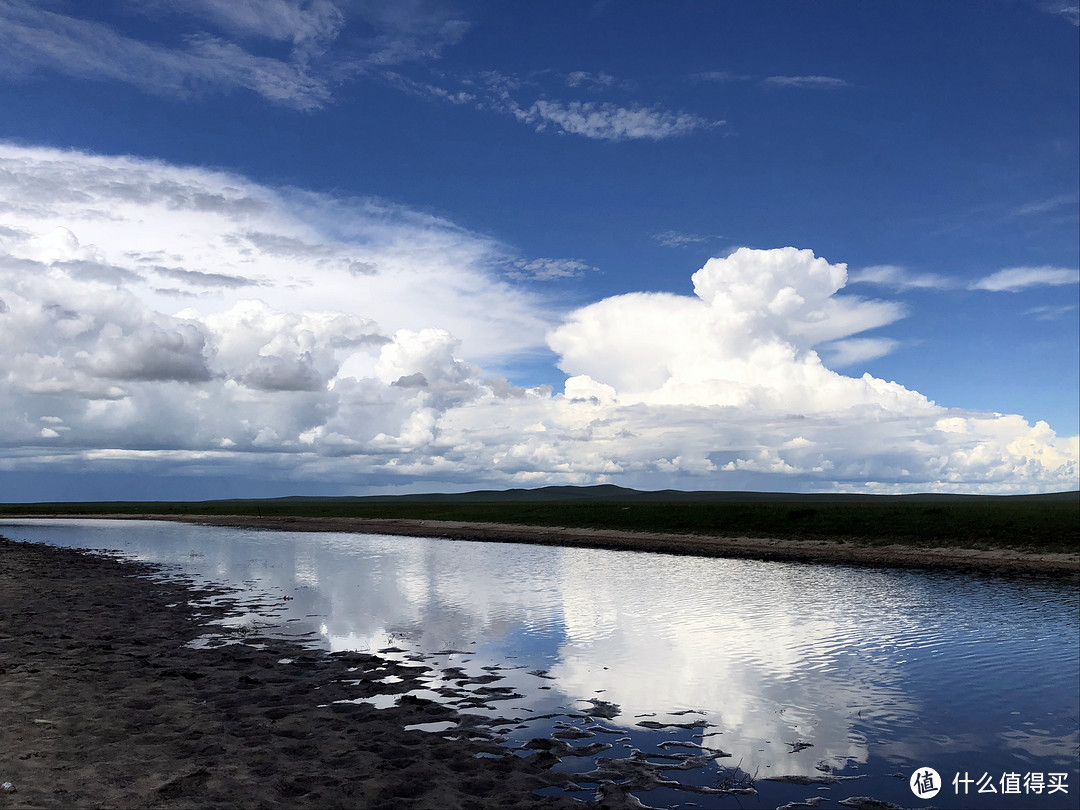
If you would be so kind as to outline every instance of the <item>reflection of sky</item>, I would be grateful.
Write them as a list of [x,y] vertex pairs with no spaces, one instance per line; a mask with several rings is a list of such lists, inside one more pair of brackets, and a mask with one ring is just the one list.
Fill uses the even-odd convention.
[[[247,586],[281,601],[277,612],[260,616],[297,636],[312,632],[328,648],[374,650],[393,645],[411,654],[443,652],[428,663],[470,669],[499,665],[502,682],[527,696],[514,707],[539,713],[593,698],[614,702],[623,713],[606,724],[633,728],[643,714],[684,721],[700,715],[670,716],[685,709],[701,711],[722,735],[709,738],[752,772],[815,775],[822,760],[838,769],[882,759],[897,769],[955,761],[960,768],[1020,767],[1075,770],[1078,663],[1078,598],[1068,585],[972,578],[959,575],[609,552],[598,550],[336,534],[253,532],[172,523],[7,521],[0,528],[5,535],[75,546],[116,549],[150,561],[167,563],[212,580]],[[791,753],[787,742],[813,742],[813,749]]]
[[[744,769],[770,764],[786,773],[812,775],[815,761],[866,761],[866,747],[851,730],[850,707],[861,702],[903,704],[907,713],[914,711],[891,677],[864,658],[851,662],[833,653],[852,637],[848,622],[833,609],[823,616],[787,576],[793,568],[752,563],[723,563],[722,577],[711,561],[651,555],[629,569],[616,565],[562,570],[562,586],[568,619],[568,640],[552,673],[565,691],[579,694],[598,687],[606,690],[605,698],[622,706],[624,721],[649,712],[685,709],[704,710],[724,733],[721,746],[737,739],[754,743],[744,758]],[[760,744],[802,741],[814,740],[816,759],[781,755],[785,748],[770,747],[758,757]]]

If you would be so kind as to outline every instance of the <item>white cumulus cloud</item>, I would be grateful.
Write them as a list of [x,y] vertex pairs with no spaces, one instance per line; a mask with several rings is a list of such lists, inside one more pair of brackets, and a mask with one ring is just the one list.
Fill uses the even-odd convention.
[[566,373],[588,376],[614,386],[621,398],[653,403],[763,407],[767,402],[802,411],[824,397],[841,404],[854,396],[869,396],[865,383],[842,377],[824,367],[813,347],[896,321],[904,312],[894,304],[833,295],[845,284],[846,268],[813,256],[810,250],[783,249],[764,251],[742,248],[725,259],[712,259],[693,276],[696,298],[656,293],[637,293],[610,298],[575,312],[549,336],[549,343],[562,359],[561,366]]

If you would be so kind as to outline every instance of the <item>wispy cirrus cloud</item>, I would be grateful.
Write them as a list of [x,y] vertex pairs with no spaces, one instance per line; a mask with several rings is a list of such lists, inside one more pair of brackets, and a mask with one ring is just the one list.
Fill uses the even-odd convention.
[[722,83],[729,83],[749,80],[754,77],[744,74],[740,74],[729,71],[704,71],[696,73],[690,75],[691,80],[700,81]]
[[1076,305],[1063,305],[1059,306],[1046,306],[1036,307],[1029,309],[1024,312],[1025,315],[1033,316],[1036,320],[1049,321],[1056,320],[1077,309]]
[[1061,194],[1047,198],[1026,203],[1016,207],[1009,211],[1009,215],[1015,217],[1021,217],[1042,216],[1060,211],[1065,208],[1076,209],[1078,201],[1076,194]]
[[474,103],[478,101],[477,94],[464,90],[453,91],[432,83],[413,79],[395,71],[384,71],[382,76],[391,84],[406,93],[428,99],[457,105]]
[[[21,79],[51,72],[87,80],[125,82],[153,94],[189,99],[216,93],[251,91],[275,104],[309,112],[331,104],[337,85],[359,75],[377,73],[402,91],[445,103],[468,104],[509,115],[537,129],[607,141],[664,140],[722,124],[699,115],[634,101],[562,100],[538,91],[531,100],[519,101],[513,95],[527,83],[492,71],[473,78],[456,79],[430,73],[419,79],[393,69],[406,63],[429,62],[462,38],[469,25],[436,0],[380,0],[359,5],[337,0],[235,0],[179,0],[175,3],[126,4],[129,19],[143,14],[158,24],[153,27],[121,26],[114,19],[107,23],[88,14],[62,13],[22,0],[0,2],[0,74]],[[560,88],[595,93],[613,89],[618,79],[605,72],[576,71],[558,75]],[[188,32],[178,38],[173,30]]]
[[698,115],[639,105],[623,106],[610,102],[555,101],[546,99],[539,99],[526,108],[515,106],[511,113],[521,122],[534,125],[539,132],[550,127],[561,133],[580,135],[594,140],[616,141],[644,139],[657,141],[685,135],[694,131],[723,125],[723,121],[711,121]]
[[126,36],[99,22],[67,16],[24,4],[0,5],[0,71],[10,76],[23,76],[51,70],[81,79],[122,81],[159,95],[190,97],[211,89],[222,93],[246,88],[274,102],[306,111],[320,107],[331,98],[328,83],[294,61],[257,56],[232,43],[208,34],[191,35],[181,47],[142,42]]
[[[636,101],[617,103],[612,101],[578,100],[563,101],[548,97],[534,81],[525,81],[516,76],[489,72],[480,77],[480,83],[489,93],[489,108],[512,116],[522,123],[534,126],[537,131],[551,130],[561,134],[571,134],[602,141],[651,140],[656,141],[683,136],[695,131],[724,126],[724,121],[714,121],[692,113],[670,110],[658,105],[649,106]],[[517,99],[528,90],[542,96],[534,101],[521,103]]]
[[593,90],[600,90],[608,88],[615,84],[616,79],[613,75],[602,72],[574,71],[566,74],[566,83],[568,87],[575,88],[583,88]]
[[[305,111],[315,110],[331,102],[335,86],[349,77],[383,66],[438,57],[443,48],[458,41],[468,25],[434,5],[417,0],[407,3],[377,2],[356,6],[335,0],[272,0],[268,2],[205,0],[183,0],[170,4],[123,4],[130,17],[143,14],[165,24],[153,29],[156,40],[140,29],[138,35],[92,18],[48,10],[36,4],[11,0],[0,4],[0,73],[19,78],[53,71],[85,80],[126,82],[150,93],[187,98],[246,90],[256,93],[273,103]],[[348,32],[354,22],[372,32],[362,36]],[[270,57],[261,52],[284,45],[288,52]],[[178,39],[171,33],[177,26],[190,33]]]
[[338,4],[330,0],[315,0],[302,4],[285,0],[172,0],[167,5],[150,3],[143,6],[132,6],[130,10],[154,16],[163,13],[171,17],[190,16],[205,20],[232,34],[288,43],[297,54],[310,57],[324,52],[340,34],[346,23],[346,16]]
[[822,75],[774,75],[764,76],[740,73],[724,70],[706,71],[691,74],[688,78],[694,81],[724,84],[728,84],[740,82],[753,82],[766,86],[823,90],[838,89],[851,86],[847,80],[837,77]]
[[695,244],[701,244],[725,238],[723,235],[706,235],[683,232],[669,229],[652,235],[653,240],[666,247],[684,247]]
[[[668,109],[660,105],[648,105],[634,101],[623,103],[594,100],[562,100],[550,98],[536,76],[526,79],[493,71],[459,79],[441,75],[442,84],[414,80],[395,72],[386,72],[386,78],[400,89],[433,101],[455,104],[472,104],[480,109],[512,116],[521,123],[533,126],[539,132],[549,131],[603,141],[650,140],[657,141],[684,136],[692,132],[723,126],[725,122],[712,120],[696,114]],[[575,83],[567,83],[570,87],[603,89],[615,83],[616,79],[605,74],[589,74],[579,73]],[[518,101],[521,96],[539,96],[533,101]],[[460,89],[444,85],[457,82]]]
[[852,274],[850,279],[851,283],[867,283],[886,286],[898,291],[904,291],[916,289],[941,290],[965,289],[970,291],[1015,292],[1036,287],[1061,286],[1080,283],[1080,270],[1047,266],[1006,268],[987,275],[971,282],[939,274],[913,272],[903,267],[892,265],[879,265],[864,268]]
[[836,89],[849,86],[849,82],[841,78],[819,75],[776,75],[763,78],[763,83],[774,86],[798,88],[823,89]]
[[899,291],[914,289],[949,289],[958,286],[956,281],[945,276],[929,273],[914,273],[902,267],[894,265],[877,265],[864,268],[853,273],[850,278],[850,283],[868,283],[891,287]]
[[516,280],[539,281],[543,282],[582,277],[586,272],[597,272],[598,268],[580,260],[574,259],[539,258],[531,260],[517,260],[512,267],[504,272],[505,276]]
[[1060,17],[1075,26],[1080,27],[1080,4],[1072,0],[1034,0],[1036,7],[1046,13]]
[[1060,267],[1043,266],[1039,267],[1020,267],[1004,269],[986,276],[971,284],[969,289],[997,292],[1016,292],[1034,287],[1049,286],[1062,286],[1080,283],[1080,270]]

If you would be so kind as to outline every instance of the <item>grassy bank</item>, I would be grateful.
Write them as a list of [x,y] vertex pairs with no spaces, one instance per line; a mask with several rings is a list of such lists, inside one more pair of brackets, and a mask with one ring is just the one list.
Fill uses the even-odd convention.
[[1008,548],[1033,552],[1076,552],[1080,546],[1080,492],[1035,496],[828,496],[748,494],[742,499],[731,493],[641,493],[604,491],[595,499],[546,499],[533,493],[516,499],[506,493],[388,498],[314,498],[185,502],[121,502],[0,504],[0,515],[13,516],[132,514],[292,517],[336,517],[488,522],[730,537],[740,536],[788,539],[845,540],[871,544],[900,543],[922,547]]

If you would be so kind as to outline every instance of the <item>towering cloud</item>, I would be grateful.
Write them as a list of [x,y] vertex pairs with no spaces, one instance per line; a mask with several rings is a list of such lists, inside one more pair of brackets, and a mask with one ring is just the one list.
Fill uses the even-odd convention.
[[[854,381],[826,369],[813,348],[892,322],[904,314],[896,304],[835,296],[846,281],[846,268],[815,257],[811,251],[788,248],[766,251],[741,249],[725,259],[713,258],[692,277],[697,298],[637,293],[607,299],[576,312],[548,338],[551,345],[562,357],[562,368],[570,374],[583,374],[615,387],[622,400],[650,403],[740,407],[807,413],[880,401],[884,387],[869,377]],[[924,401],[920,396],[905,391],[912,401]]]

